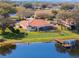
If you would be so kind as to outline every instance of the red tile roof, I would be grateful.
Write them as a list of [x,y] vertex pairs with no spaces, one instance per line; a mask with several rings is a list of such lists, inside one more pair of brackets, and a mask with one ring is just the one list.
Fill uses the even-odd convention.
[[42,19],[34,19],[36,20],[32,20],[32,23],[31,21],[30,26],[34,26],[39,27],[46,26],[50,25],[48,22]]
[[42,19],[37,19],[29,20],[31,19],[27,20],[24,20],[19,22],[19,24],[23,29],[27,29],[27,28],[29,25],[33,27],[39,27],[48,26],[52,26],[48,23],[49,22]]

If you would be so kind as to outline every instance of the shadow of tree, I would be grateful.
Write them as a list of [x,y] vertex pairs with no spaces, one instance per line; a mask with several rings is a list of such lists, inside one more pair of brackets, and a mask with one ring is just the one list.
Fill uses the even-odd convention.
[[79,34],[79,31],[77,30],[68,30],[71,31],[73,33]]
[[79,34],[79,31],[75,30],[73,31],[71,31],[77,34]]
[[15,33],[10,32],[6,32],[1,34],[0,35],[4,37],[2,38],[9,39],[17,39],[18,40],[23,38],[27,36],[29,34],[25,33],[21,33],[21,32],[17,34]]
[[66,49],[65,48],[60,45],[62,44],[55,44],[56,51],[62,53],[66,53]]
[[11,45],[13,44],[9,45],[8,45],[0,47],[0,55],[6,56],[7,54],[11,54],[13,51],[14,50],[16,49],[16,45]]

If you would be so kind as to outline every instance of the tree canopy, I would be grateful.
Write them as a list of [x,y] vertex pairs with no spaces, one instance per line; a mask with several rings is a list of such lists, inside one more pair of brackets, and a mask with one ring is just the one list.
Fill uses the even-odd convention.
[[0,28],[1,26],[3,33],[8,25],[9,26],[15,22],[9,18],[9,14],[13,13],[17,12],[16,11],[13,5],[10,4],[6,2],[0,2]]
[[74,9],[75,5],[73,4],[68,4],[64,3],[66,4],[62,4],[61,9],[66,10],[70,10]]

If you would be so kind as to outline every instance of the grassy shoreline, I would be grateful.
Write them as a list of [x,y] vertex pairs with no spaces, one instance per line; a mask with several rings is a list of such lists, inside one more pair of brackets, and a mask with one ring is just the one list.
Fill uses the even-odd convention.
[[14,40],[16,39],[11,40],[7,40],[7,42],[11,42],[18,43],[26,43],[31,42],[29,43],[34,42],[51,42],[55,40],[55,39],[59,39],[60,41],[60,39],[67,40],[78,39],[79,41],[79,35],[77,36],[67,36],[63,37],[65,36],[59,37],[55,38],[57,37],[51,38],[53,37],[48,38],[44,38],[40,39],[41,38],[31,39],[27,39],[27,37],[25,41],[25,39],[21,40]]
[[[9,32],[7,34],[3,36],[4,35],[0,35],[0,39],[2,36],[4,39],[4,36],[6,40],[7,38],[7,43],[27,43],[31,42],[29,43],[34,42],[50,42],[55,40],[56,39],[70,40],[71,39],[79,39],[79,34],[66,30],[57,31],[53,32],[28,32],[28,35],[25,35],[25,38],[24,36],[21,38],[20,38],[21,34],[17,36],[13,33],[9,33],[11,32],[8,30],[5,32]],[[20,29],[21,32],[27,33],[27,31],[25,30]],[[12,38],[17,38],[15,39],[10,39]],[[0,44],[4,44],[5,43],[0,43]],[[65,34],[60,33],[63,32]],[[22,35],[24,35],[23,33]],[[18,37],[19,39],[17,39]],[[8,38],[9,38],[9,39],[8,40]]]
[[17,40],[13,39],[12,40],[8,39],[6,39],[8,40],[4,42],[0,42],[0,47],[5,46],[9,44],[11,44],[21,43],[25,43],[29,44],[35,42],[33,43],[38,42],[54,42],[55,39],[61,39],[66,40],[75,39],[79,39],[79,35],[75,36],[67,36],[63,37],[65,36],[59,37],[55,38],[57,37],[51,38],[53,37],[48,38],[44,38],[40,39],[41,38],[35,39],[27,39],[27,37],[25,41],[25,39],[21,40]]

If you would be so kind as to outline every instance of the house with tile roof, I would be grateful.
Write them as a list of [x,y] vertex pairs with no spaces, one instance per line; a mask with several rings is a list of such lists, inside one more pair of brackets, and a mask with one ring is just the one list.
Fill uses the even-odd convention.
[[62,25],[72,30],[75,30],[76,29],[76,25],[75,20],[71,18],[71,19],[60,20]]
[[42,19],[36,19],[32,18],[34,19],[30,19],[24,20],[19,22],[16,27],[18,27],[31,31],[45,31],[52,30],[56,30],[57,27],[55,26],[57,25],[51,24],[47,21]]

